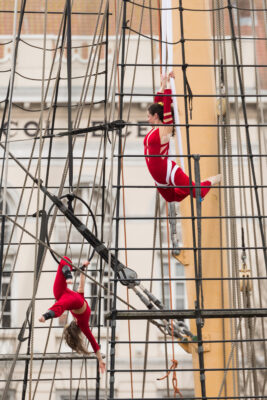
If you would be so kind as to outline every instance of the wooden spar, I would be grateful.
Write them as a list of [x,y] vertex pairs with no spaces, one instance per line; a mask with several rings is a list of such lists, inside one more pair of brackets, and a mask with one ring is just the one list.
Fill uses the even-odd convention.
[[[218,154],[218,137],[217,128],[195,127],[190,127],[190,154]],[[190,12],[182,11],[184,35],[185,38],[211,38],[211,29],[210,12]],[[204,304],[205,308],[216,308],[220,309],[229,308],[227,281],[203,281]],[[188,67],[186,72],[193,94],[216,94],[213,68],[192,68]],[[190,124],[217,124],[216,105],[216,98],[204,97],[200,98],[194,97],[193,102],[193,109],[192,120],[188,119]],[[228,277],[226,254],[215,251],[202,251],[202,271],[203,277]],[[185,64],[213,64],[212,43],[207,41],[191,42],[184,41]],[[230,355],[231,343],[212,343],[204,346],[204,366],[208,369],[218,369],[225,368]],[[203,340],[231,340],[229,319],[207,319],[202,330]],[[202,220],[202,247],[217,247],[224,246],[226,233],[223,226],[222,240],[220,236],[220,220]],[[202,216],[216,216],[220,216],[219,199],[219,189],[213,188],[202,203]],[[206,396],[217,397],[224,378],[224,371],[205,372],[206,386]],[[200,165],[201,179],[218,174],[218,159],[211,158],[201,158]],[[183,245],[187,247],[192,246],[192,221],[182,219]],[[234,393],[234,382],[236,378],[231,371],[226,374],[226,384],[220,396],[233,396],[238,394]],[[175,41],[181,38],[180,11],[175,10],[172,15],[173,21],[173,37]],[[195,278],[193,251],[187,251],[186,257],[188,264],[185,268],[185,274],[187,278]],[[179,95],[184,93],[184,76],[181,68],[175,68],[175,76],[176,91]],[[194,282],[188,281],[187,286],[188,307],[192,310],[195,306],[196,291]],[[186,8],[193,9],[201,9],[208,8],[210,2],[203,0],[186,0]],[[173,54],[173,64],[182,64],[182,44],[174,45]],[[181,215],[191,217],[191,210],[190,199],[188,198],[181,203]],[[201,397],[200,375],[197,371],[194,376],[196,397]],[[178,102],[181,123],[185,124],[185,109],[184,100],[179,98]],[[199,359],[196,346],[191,346],[193,362],[193,368],[199,368]],[[188,155],[187,146],[186,130],[182,127],[183,154]],[[190,331],[196,335],[196,320],[190,320]],[[188,174],[188,159],[185,160],[186,171]],[[172,7],[177,6],[177,1],[172,1]],[[230,362],[228,367],[232,368],[234,363]],[[195,168],[192,160],[192,174]]]

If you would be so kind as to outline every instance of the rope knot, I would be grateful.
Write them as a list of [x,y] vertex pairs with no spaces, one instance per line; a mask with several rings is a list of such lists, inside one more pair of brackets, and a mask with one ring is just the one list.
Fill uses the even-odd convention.
[[178,365],[178,361],[174,359],[172,360],[172,364],[169,370],[166,375],[160,378],[157,378],[157,380],[162,380],[166,378],[170,375],[171,372],[173,372],[172,382],[174,391],[174,395],[179,394],[179,395],[182,399],[183,397],[178,387],[178,383],[175,369],[176,369]]

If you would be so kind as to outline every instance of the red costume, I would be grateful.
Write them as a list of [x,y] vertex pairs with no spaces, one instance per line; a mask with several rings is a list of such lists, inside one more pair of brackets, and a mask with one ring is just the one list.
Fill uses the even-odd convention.
[[[146,157],[146,161],[148,169],[155,182],[156,187],[159,192],[167,202],[181,201],[190,194],[190,187],[189,178],[177,164],[168,157],[164,157],[169,153],[169,143],[161,144],[161,141],[159,131],[159,127],[155,127],[149,131],[144,140],[144,152],[145,156],[153,155],[154,156],[162,155],[162,157]],[[173,124],[173,117],[172,119],[171,105],[172,101],[171,96],[162,97],[159,92],[155,98],[155,102],[162,102],[164,115],[163,124]],[[209,191],[211,187],[201,188],[201,196],[203,199]],[[201,182],[201,186],[211,186],[211,181]],[[164,94],[171,95],[171,89],[165,89]],[[172,186],[188,186],[176,188]],[[193,195],[195,198],[195,189],[193,189]],[[195,184],[192,180],[192,185],[195,186]],[[169,186],[164,188],[160,186]]]
[[[66,279],[63,274],[62,268],[67,265],[72,269],[71,265],[67,261],[72,262],[68,257],[64,257],[59,263],[57,273],[54,284],[53,289],[54,296],[57,301],[49,310],[51,310],[55,313],[55,317],[59,317],[66,310],[70,310],[73,316],[77,320],[77,324],[81,330],[90,342],[93,348],[94,352],[97,352],[100,348],[93,335],[89,327],[89,319],[91,312],[91,310],[87,302],[84,297],[84,293],[75,292],[67,288]],[[84,304],[85,301],[86,307],[85,311],[81,314],[77,314],[72,311],[73,310],[81,308]]]

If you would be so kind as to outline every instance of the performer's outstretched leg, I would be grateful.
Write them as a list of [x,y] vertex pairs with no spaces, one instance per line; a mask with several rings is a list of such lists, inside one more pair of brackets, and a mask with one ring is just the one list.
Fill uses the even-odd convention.
[[[174,188],[175,187],[163,188],[157,186],[158,191],[167,202],[180,202],[186,198],[190,193],[190,188],[188,187]],[[175,186],[180,186],[184,185],[185,186],[189,186],[189,179],[187,175],[183,173],[183,171],[179,168],[181,172],[179,175],[178,182],[176,179]],[[201,196],[202,198],[207,194],[211,187],[201,188]],[[201,182],[202,187],[203,186],[210,186],[212,182],[208,181]],[[193,197],[195,197],[195,189],[193,189]],[[192,182],[192,185],[195,186],[195,182]]]
[[[175,188],[176,197],[176,201],[181,201],[190,194],[190,183],[189,178],[178,165],[173,162],[172,161],[173,165],[174,163],[171,175],[171,181],[174,186],[186,186],[188,187]],[[201,198],[204,198],[207,193],[208,193],[210,189],[211,183],[210,181],[203,181],[205,182],[201,182],[201,186],[208,186],[206,187],[201,188]],[[195,190],[193,187],[193,196],[195,199]],[[192,182],[192,186],[195,186],[195,182],[193,180]]]
[[178,201],[176,199],[175,189],[173,187],[167,188],[162,188],[157,186],[157,189],[163,198],[168,202]]
[[72,278],[71,271],[72,269],[71,265],[67,262],[68,260],[71,264],[71,260],[69,258],[65,256],[59,263],[57,272],[56,277],[54,282],[53,291],[55,299],[58,300],[60,298],[67,288],[67,284],[66,280],[70,280]]
[[[170,179],[172,184],[175,186],[186,186],[188,187],[174,188],[176,196],[175,197],[175,201],[181,201],[190,194],[190,190],[189,186],[190,186],[189,178],[178,165],[172,162],[172,170]],[[206,180],[201,182],[201,198],[204,198],[210,190],[210,186],[220,182],[221,178],[220,174],[206,179]],[[193,188],[193,196],[195,199],[196,195],[195,192],[195,188]],[[195,186],[195,182],[192,180],[192,186]]]
[[[162,188],[157,186],[158,191],[167,202],[180,202],[186,198],[190,193],[190,185],[189,178],[183,171],[176,163],[172,161],[172,170],[170,175],[170,179],[169,183],[174,186],[182,186],[178,188],[172,187]],[[221,175],[219,174],[206,179],[206,180],[201,182],[201,198],[204,198],[209,191],[211,186],[219,183],[221,179]],[[195,198],[196,194],[195,192],[195,188],[193,188],[193,197]],[[195,182],[192,180],[192,186],[195,187]]]

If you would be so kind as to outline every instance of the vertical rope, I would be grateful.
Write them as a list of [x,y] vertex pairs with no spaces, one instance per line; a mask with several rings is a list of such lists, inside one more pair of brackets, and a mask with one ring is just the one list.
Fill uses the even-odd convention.
[[[217,131],[217,153],[221,155],[221,145],[220,141],[222,128],[219,127],[223,125],[223,120],[225,112],[224,85],[224,69],[222,65],[223,64],[222,51],[221,41],[213,41],[213,61],[215,66],[216,60],[220,60],[221,65],[220,69],[214,67],[215,82],[217,82],[217,86],[219,89],[219,98],[217,101],[217,122],[218,126]],[[221,218],[219,222],[220,252],[220,269],[221,277],[224,278],[225,277],[224,270],[224,257],[222,248],[223,246],[223,236],[224,222]],[[213,35],[211,36],[219,38],[220,36],[220,16],[218,10],[212,14],[213,20],[212,19]],[[224,319],[222,319],[222,335],[223,367],[225,371],[226,365],[226,345],[225,341],[226,335],[226,324]],[[225,306],[225,284],[223,280],[221,280],[221,306],[224,310]],[[222,188],[218,188],[219,200],[219,215],[222,216],[223,214],[222,199]],[[221,391],[218,397],[222,394],[226,397],[228,392],[227,389],[226,379],[223,385],[221,385]],[[218,157],[218,171],[221,171],[221,161]],[[215,10],[216,6],[216,0],[212,0],[212,6]]]
[[[150,278],[151,278],[149,291],[152,292],[154,271],[155,257],[155,253],[157,226],[157,221],[156,219],[160,210],[160,203],[159,194],[156,190],[155,212],[154,213],[155,216],[153,234],[153,244],[152,242],[153,250],[152,254],[151,273]],[[144,360],[142,386],[142,397],[146,396],[145,395],[146,373],[148,357],[149,336],[150,334],[150,321],[146,321],[146,330],[145,349]]]
[[[161,380],[167,378],[170,374],[172,370],[173,375],[172,377],[172,381],[174,392],[174,396],[175,398],[177,393],[181,397],[183,397],[178,387],[178,383],[177,379],[176,370],[178,363],[179,362],[175,359],[174,340],[174,326],[173,319],[171,319],[171,327],[172,349],[172,364],[167,373],[164,377],[156,379]],[[171,262],[170,241],[170,236],[168,218],[168,205],[166,201],[165,202],[166,221],[167,233],[168,257],[168,267],[169,283],[170,305],[170,309],[173,310],[173,303],[172,288],[171,267]]]
[[[127,248],[127,238],[126,225],[126,221],[125,216],[126,218],[125,203],[125,199],[124,178],[123,159],[121,160],[122,164],[121,168],[122,178],[122,193],[123,213],[124,221],[123,219],[124,233],[125,254],[125,263],[126,267],[128,267],[128,263]],[[133,382],[133,375],[132,371],[133,367],[132,360],[132,356],[131,335],[131,327],[130,320],[127,321],[128,325],[128,329],[129,349],[129,355],[130,373],[131,391],[131,395],[132,399],[134,397]],[[127,287],[126,289],[127,301],[129,304],[129,288]],[[128,304],[128,310],[130,309]]]
[[66,0],[66,8],[67,30],[67,75],[68,97],[68,129],[69,133],[68,138],[68,150],[69,172],[69,188],[70,192],[73,192],[73,160],[72,137],[71,132],[72,130],[72,119],[71,115],[72,111],[71,107],[72,103],[72,82],[71,78],[72,74],[72,41],[71,34],[72,36],[71,29],[71,0]]
[[[115,104],[116,82],[116,75],[117,69],[115,66],[120,48],[120,40],[119,29],[121,21],[123,11],[123,3],[121,3],[121,6],[118,11],[116,5],[119,4],[119,0],[114,0],[115,6],[115,12],[116,30],[115,41],[114,64],[113,62],[110,84],[112,88],[110,110],[109,120],[114,119],[115,111]],[[115,201],[113,205],[113,193],[114,161],[114,151],[115,149],[117,136],[112,134],[111,143],[111,158],[110,175],[110,179],[108,191],[110,204],[109,225],[109,229],[107,241],[107,248],[110,248],[112,241],[112,230],[113,214],[115,211]],[[108,307],[108,311],[112,311],[113,303],[111,297],[111,290],[112,286],[111,279],[112,276],[111,271],[111,254],[109,251],[108,266],[108,290],[107,295]],[[106,336],[106,340],[108,344],[106,348],[106,362],[110,364],[113,356],[113,349],[111,345],[112,331],[110,338],[109,329],[109,325],[107,324]],[[114,377],[109,372],[109,384],[108,381],[108,373],[106,373],[105,378],[105,400],[109,399],[108,393],[110,386],[110,382],[111,378],[114,382]],[[110,322],[112,329],[113,321]]]
[[[122,152],[122,133],[120,128],[117,133],[118,135],[118,157],[117,180],[116,207],[115,250],[115,265],[118,261],[119,228],[120,202],[120,186],[121,174]],[[120,88],[119,107],[119,111],[120,119],[123,119],[123,97],[124,91],[125,57],[125,37],[127,25],[127,1],[123,0],[123,11],[122,34],[121,66]],[[112,398],[114,395],[115,371],[114,373],[115,365],[115,356],[116,334],[116,321],[114,317],[112,319],[111,337],[110,362],[110,397]],[[117,291],[118,275],[115,267],[114,280],[114,295],[112,305],[112,311],[116,311],[116,299]]]
[[[104,123],[107,124],[108,99],[108,68],[109,36],[109,4],[108,1],[106,5],[105,24],[105,85],[104,117]],[[105,188],[106,182],[106,153],[107,147],[108,129],[104,132],[103,155],[103,172],[102,177],[101,210],[101,242],[105,241],[104,240],[105,218],[105,204],[106,192]],[[99,305],[98,322],[98,342],[100,342],[100,335],[101,313],[101,303],[103,290],[102,292],[100,287],[99,290],[100,293],[98,305]],[[97,368],[97,373],[96,396],[96,400],[99,400],[100,392],[100,375],[99,368]],[[103,263],[102,257],[100,259],[100,272],[99,270],[100,279],[103,279],[104,274]]]
[[[221,92],[222,96],[226,95],[225,102],[225,113],[221,117],[222,124],[221,133],[221,150],[225,156],[230,154],[230,158],[223,157],[222,166],[223,176],[226,183],[228,178],[230,181],[230,185],[233,185],[233,178],[232,157],[231,159],[232,151],[230,125],[230,105],[228,99],[228,69],[221,69]],[[229,364],[231,359],[233,359],[233,367],[232,376],[235,397],[240,392],[238,374],[234,368],[238,368],[239,364],[238,355],[239,342],[234,342],[232,345],[231,354],[229,357]],[[218,28],[217,33],[219,38],[222,39],[225,37],[224,19],[224,12],[222,8],[223,4],[222,0],[217,0],[217,24]],[[226,235],[227,246],[236,247],[235,224],[235,220],[225,220],[227,236]],[[233,200],[229,195],[228,190],[224,190],[224,203],[226,215],[236,215],[235,212]],[[235,272],[232,273],[230,267],[232,264],[232,270],[235,271],[237,261],[234,250],[227,253],[228,276],[232,275],[236,276]],[[229,298],[230,306],[236,307],[236,301],[237,303],[235,286],[234,282],[229,281]],[[226,63],[226,50],[225,41],[220,40],[218,44],[221,61]],[[230,323],[231,335],[233,339],[237,339],[237,331],[236,320],[231,320]],[[223,385],[220,389],[219,394],[221,395]],[[224,102],[222,105],[222,112],[224,107]]]
[[[197,260],[197,270],[198,274],[196,278],[196,283],[199,287],[198,293],[200,296],[198,300],[197,300],[203,310],[204,308],[204,301],[202,281],[202,255],[201,232],[201,200],[202,202],[201,195],[201,190],[200,167],[199,162],[201,157],[198,155],[193,155],[194,160],[195,180],[196,187],[195,191],[196,195],[196,200],[197,222],[197,236],[198,240],[197,249],[198,253]],[[203,327],[204,322],[202,318],[201,323]]]
[[[44,102],[44,97],[45,73],[46,51],[46,39],[47,17],[47,0],[45,2],[44,34],[43,45],[42,74],[41,101],[40,131],[39,151],[38,164],[39,165],[38,172],[38,180],[37,203],[37,215],[38,217],[40,212],[40,197],[41,193],[40,189],[41,173],[42,149],[43,118]],[[33,279],[33,299],[31,317],[31,325],[30,323],[31,331],[29,337],[31,342],[30,345],[31,352],[30,355],[30,370],[29,393],[29,400],[31,400],[32,394],[32,384],[33,362],[34,345],[35,307],[35,287],[37,279],[38,274],[41,269],[41,262],[43,254],[43,246],[39,246],[36,241],[35,250],[35,265]],[[45,239],[46,219],[46,215],[43,213],[41,227],[40,236],[44,241]],[[37,216],[36,220],[36,237],[38,237],[39,229],[39,219]]]
[[162,41],[161,26],[161,22],[160,5],[160,0],[157,0],[157,5],[158,11],[157,16],[158,14],[158,25],[159,39],[160,43],[159,48],[160,64],[160,74],[162,74],[162,50],[161,45]]
[[[195,223],[194,216],[193,194],[192,183],[191,156],[190,142],[189,127],[189,119],[188,104],[191,111],[190,100],[190,94],[187,95],[189,85],[186,74],[186,70],[185,47],[184,28],[183,13],[183,1],[179,0],[180,31],[181,38],[180,40],[181,44],[182,56],[183,85],[184,93],[184,102],[185,118],[186,130],[187,152],[189,156],[188,164],[190,191],[191,218],[192,224],[192,234],[194,253],[194,260],[195,276],[197,276],[197,260]],[[205,369],[203,353],[202,342],[201,320],[200,309],[200,305],[198,301],[199,297],[198,292],[199,288],[195,280],[196,294],[196,300],[195,305],[197,316],[196,324],[197,328],[198,344],[198,352],[200,372],[200,378],[201,392],[203,400],[207,399],[206,398]],[[188,96],[189,98],[189,105],[188,102]]]
[[[161,279],[162,279],[161,284],[162,295],[162,299],[165,299],[165,295],[164,278],[165,278],[163,260],[163,249],[162,251],[163,245],[162,241],[163,242],[162,238],[163,234],[162,224],[161,215],[161,209],[159,205],[159,233],[160,249]],[[167,338],[167,336],[164,332],[165,348],[165,368],[168,369],[169,360],[168,359],[168,346],[166,342]],[[170,397],[170,388],[169,377],[168,375],[166,380],[167,392],[167,396]]]

